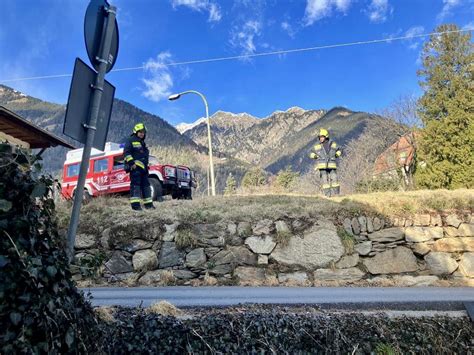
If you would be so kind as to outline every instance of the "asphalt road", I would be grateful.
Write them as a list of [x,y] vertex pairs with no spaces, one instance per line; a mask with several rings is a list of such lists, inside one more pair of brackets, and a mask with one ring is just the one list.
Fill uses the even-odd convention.
[[92,305],[97,306],[116,305],[133,307],[141,305],[146,307],[158,301],[165,300],[177,306],[183,307],[220,306],[229,306],[241,304],[313,305],[318,305],[324,308],[340,308],[369,309],[373,308],[419,310],[427,309],[440,310],[460,310],[465,309],[465,303],[474,302],[474,288],[445,288],[427,287],[399,288],[367,288],[291,287],[190,287],[179,286],[175,287],[137,288],[86,288],[82,289],[86,294],[90,291],[92,298]]

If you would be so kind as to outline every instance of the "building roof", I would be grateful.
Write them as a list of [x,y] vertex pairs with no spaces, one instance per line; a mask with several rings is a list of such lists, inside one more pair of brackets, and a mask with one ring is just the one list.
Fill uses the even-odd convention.
[[54,147],[58,145],[73,149],[76,148],[63,139],[37,126],[2,106],[0,106],[0,131],[14,138],[27,143],[31,149]]

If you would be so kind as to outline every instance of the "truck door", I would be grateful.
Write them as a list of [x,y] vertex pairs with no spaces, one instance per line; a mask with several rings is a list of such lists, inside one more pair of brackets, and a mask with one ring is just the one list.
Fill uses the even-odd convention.
[[109,173],[110,191],[112,193],[116,193],[128,191],[130,189],[130,185],[129,174],[126,173],[124,169],[124,155],[122,154],[120,155],[116,155],[112,157],[112,167]]
[[108,193],[110,183],[108,174],[109,168],[109,157],[94,160],[93,167],[93,183],[95,187],[98,191],[100,195]]

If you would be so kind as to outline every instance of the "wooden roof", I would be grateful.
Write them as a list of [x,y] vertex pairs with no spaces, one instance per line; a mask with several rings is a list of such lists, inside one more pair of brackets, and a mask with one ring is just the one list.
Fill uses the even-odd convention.
[[29,144],[31,149],[55,147],[59,145],[72,149],[76,148],[63,139],[35,125],[11,111],[0,105],[0,131],[6,134]]

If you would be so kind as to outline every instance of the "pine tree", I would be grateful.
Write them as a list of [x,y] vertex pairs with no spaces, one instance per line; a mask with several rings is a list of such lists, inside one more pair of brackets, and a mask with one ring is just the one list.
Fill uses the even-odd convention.
[[236,180],[235,179],[231,173],[230,173],[226,181],[226,187],[225,185],[224,195],[231,195],[235,194],[237,186]]
[[[463,33],[452,32],[439,35],[433,35],[425,45],[422,53],[423,67],[418,73],[424,93],[419,102],[420,108],[420,116],[424,126],[418,144],[418,157],[419,167],[416,173],[417,186],[429,188],[457,188],[474,186],[474,49],[470,32]],[[435,32],[456,31],[460,29],[454,25],[440,25]]]
[[300,173],[292,171],[291,166],[287,166],[284,170],[280,170],[278,173],[275,181],[277,185],[278,186],[284,189],[290,189],[293,185],[295,181],[298,177]]
[[242,186],[247,187],[258,187],[266,184],[266,177],[264,172],[261,168],[257,167],[255,167],[248,171],[247,172],[244,176],[242,182]]

